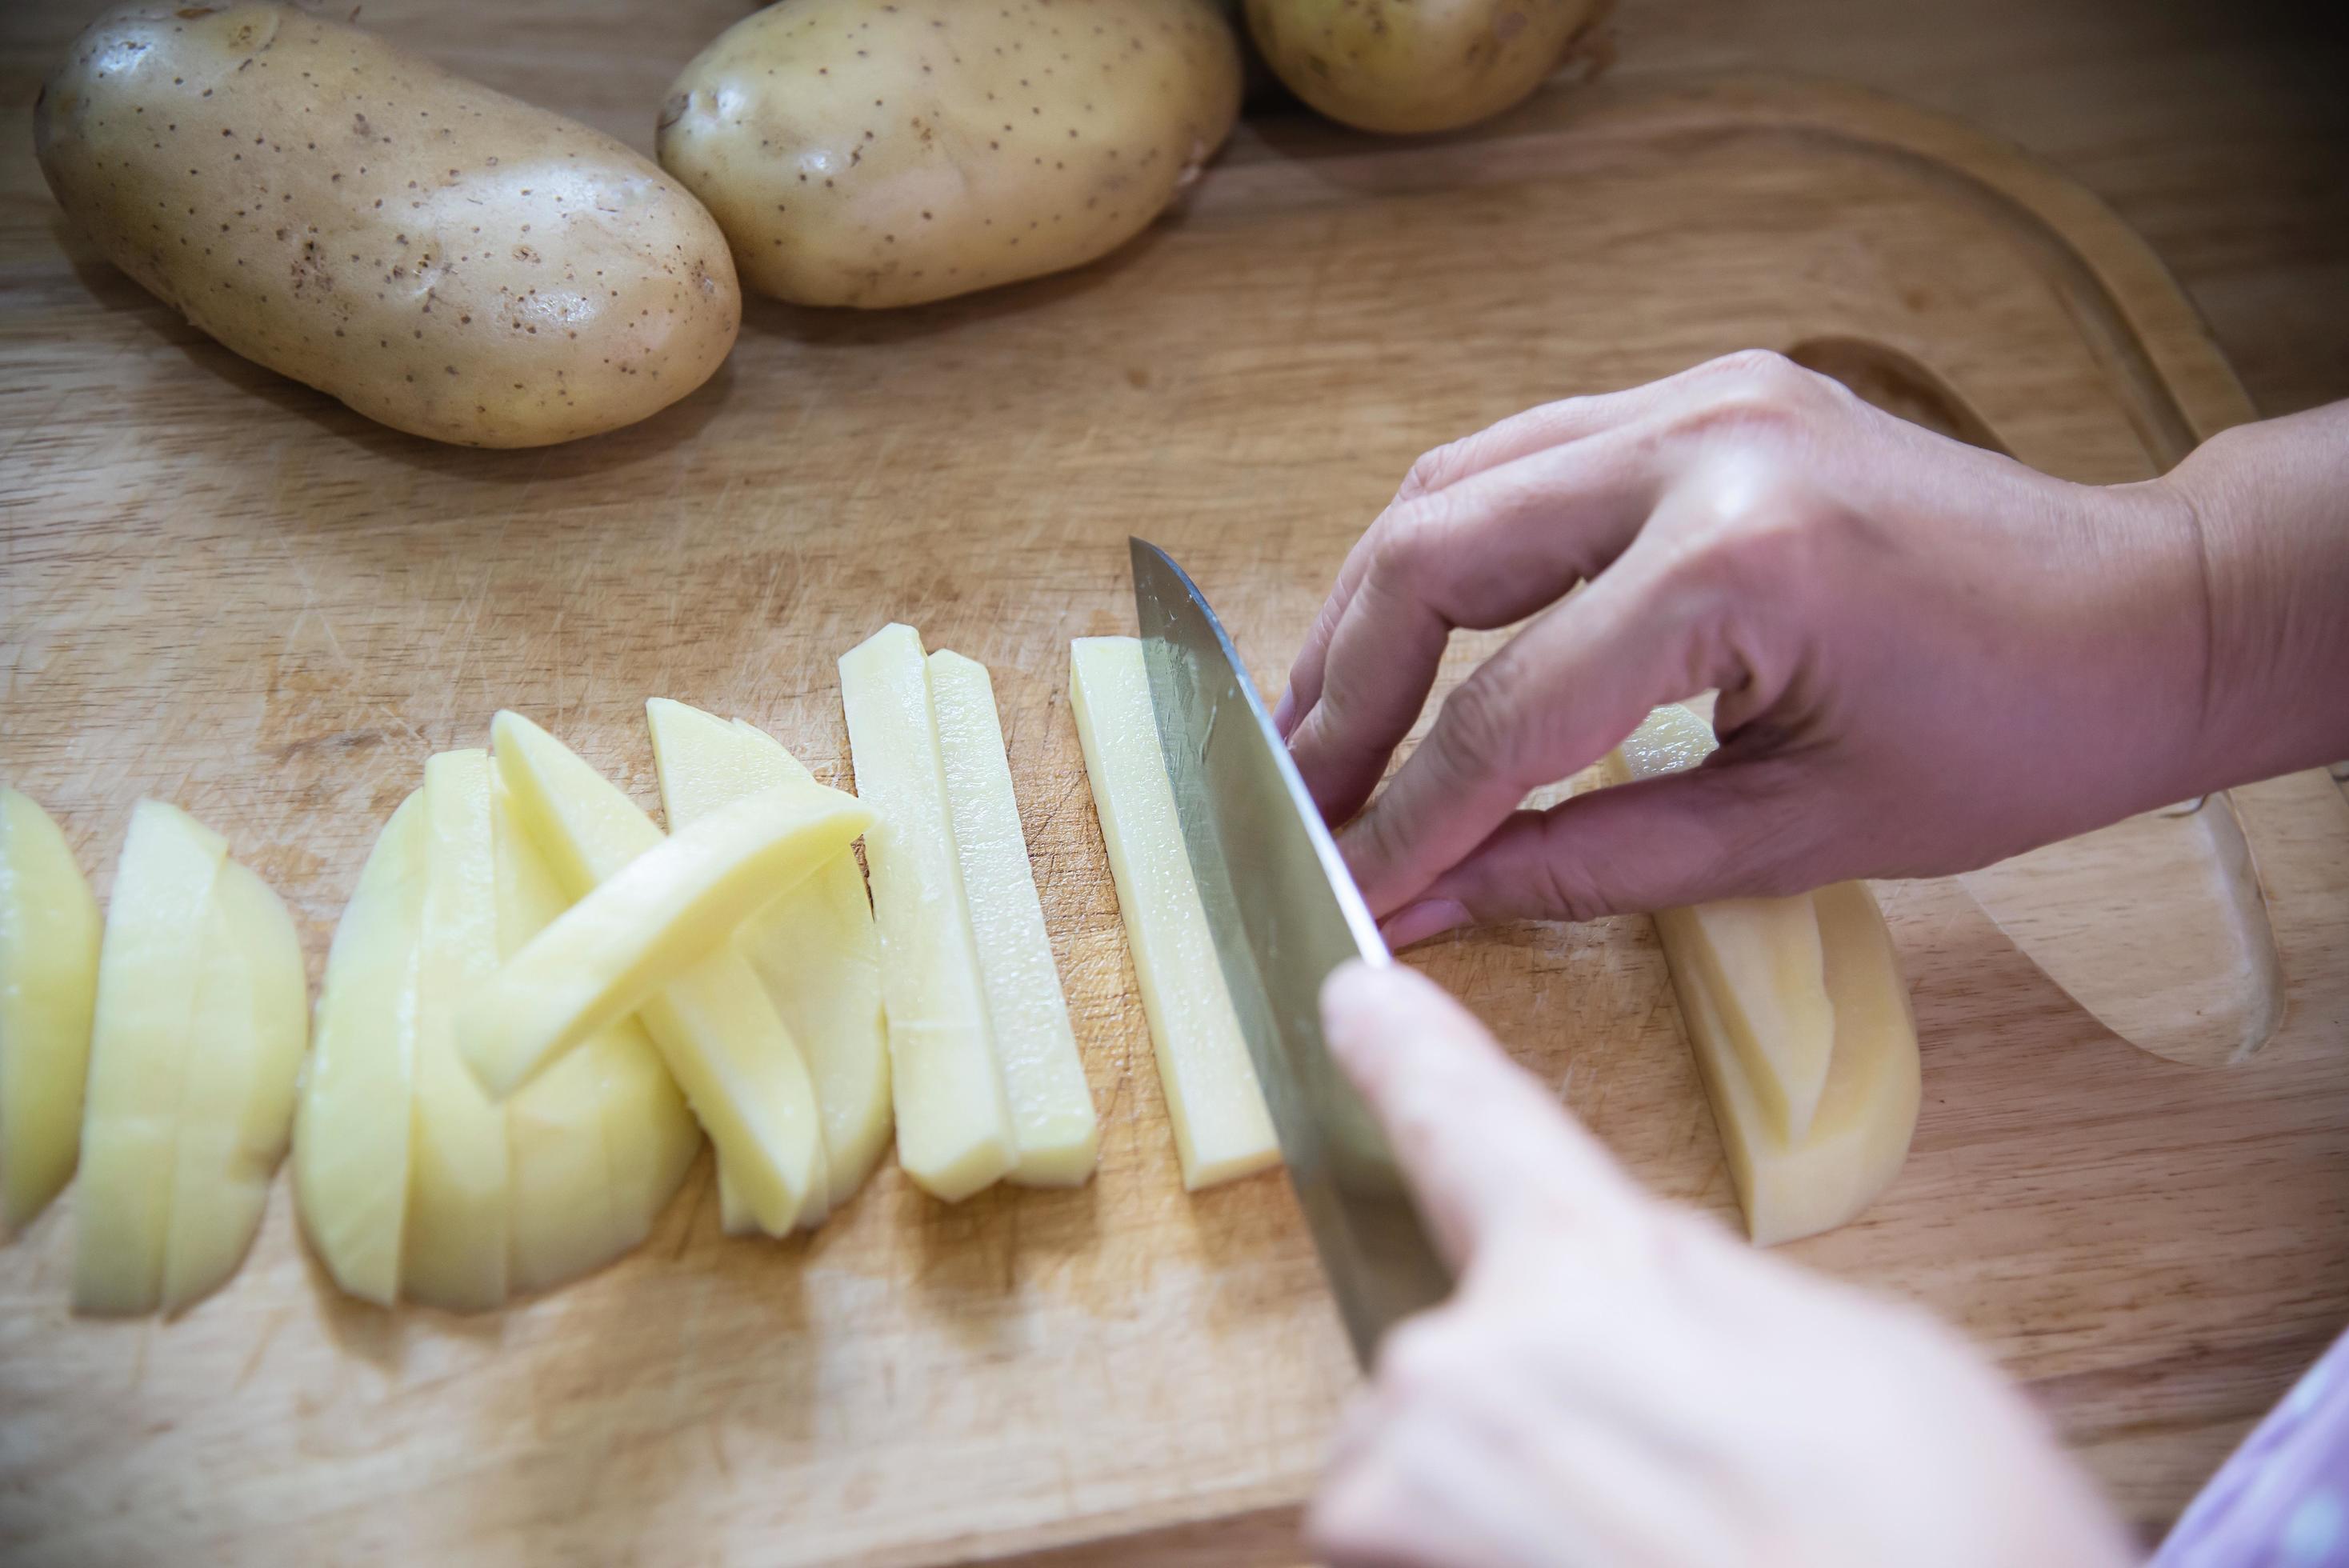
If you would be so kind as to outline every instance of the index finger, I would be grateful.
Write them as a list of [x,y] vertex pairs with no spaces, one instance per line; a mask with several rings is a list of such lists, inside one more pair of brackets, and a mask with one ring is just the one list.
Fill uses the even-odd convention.
[[1321,1003],[1328,1045],[1382,1124],[1441,1253],[1458,1274],[1496,1237],[1530,1227],[1614,1230],[1640,1223],[1648,1200],[1612,1159],[1537,1081],[1506,1057],[1476,1019],[1427,979],[1401,965],[1373,966],[1355,962],[1341,967],[1323,985]]

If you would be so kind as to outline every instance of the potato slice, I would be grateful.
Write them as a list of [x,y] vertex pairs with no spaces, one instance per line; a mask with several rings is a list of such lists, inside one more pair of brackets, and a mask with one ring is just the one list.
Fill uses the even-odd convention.
[[1071,702],[1187,1189],[1195,1190],[1252,1173],[1280,1162],[1278,1145],[1221,965],[1186,850],[1164,761],[1141,643],[1130,637],[1076,638],[1071,646]]
[[[511,1205],[509,1284],[513,1292],[541,1292],[596,1269],[640,1243],[682,1179],[700,1142],[698,1129],[641,1024],[630,1016],[589,1038],[505,1102]],[[521,822],[504,780],[493,778],[492,798],[500,954],[509,959],[558,915],[568,903]]]
[[[1805,1135],[1816,1112],[1828,1072],[1834,1033],[1816,914],[1807,892],[1795,897],[1722,900],[1658,914],[1658,929],[1702,975],[1733,1045],[1744,1061],[1747,1082],[1781,1137],[1796,1141]],[[1607,762],[1604,769],[1614,783],[1648,779],[1693,766],[1714,748],[1710,726],[1684,707],[1659,707]]]
[[114,1315],[152,1312],[160,1303],[184,1075],[197,1006],[214,886],[227,852],[223,839],[170,805],[142,799],[135,808],[115,878],[101,947],[76,1212],[75,1306],[80,1312]]
[[[825,1165],[813,1087],[798,1049],[748,962],[730,944],[713,952],[640,1007],[639,1016],[732,1177],[743,1205],[763,1232],[787,1234],[802,1212],[826,1209]],[[578,898],[663,840],[660,831],[631,799],[545,732],[515,713],[504,712],[492,723],[497,769],[512,789],[519,815],[567,893]]]
[[984,989],[947,799],[926,662],[918,634],[909,626],[893,624],[840,658],[839,666],[857,789],[882,815],[865,844],[883,959],[883,977],[900,1163],[917,1184],[944,1201],[956,1202],[999,1180],[1016,1162],[1016,1140],[990,1035]]
[[1908,994],[1881,914],[1864,883],[1845,882],[1819,890],[1815,898],[1836,1022],[1836,1046],[1818,1110],[1803,1140],[1789,1141],[1777,1132],[1754,1093],[1707,984],[1696,967],[1673,961],[1673,978],[1696,1058],[1715,1109],[1723,1148],[1753,1241],[1766,1246],[1831,1230],[1855,1217],[1893,1181],[1910,1145],[1920,1100],[1920,1063]]
[[632,860],[562,914],[466,999],[457,1023],[460,1048],[487,1081],[507,1086],[527,1080],[564,1050],[626,1016],[712,951],[727,945],[744,921],[849,847],[871,822],[872,813],[853,797],[812,782],[787,782],[740,799],[678,830]]
[[967,895],[997,1058],[1012,1121],[1018,1154],[1008,1179],[1030,1186],[1076,1186],[1090,1179],[1097,1161],[1097,1119],[1055,965],[1020,822],[990,676],[984,665],[942,649],[928,655],[929,676],[950,817]]
[[70,1178],[78,1156],[102,930],[98,905],[61,830],[43,809],[18,790],[0,788],[0,1239],[14,1235],[33,1220]]
[[498,959],[498,913],[492,815],[492,769],[486,751],[465,749],[435,754],[426,763],[423,801],[426,881],[420,954],[409,1193],[401,1268],[402,1295],[452,1311],[483,1311],[502,1304],[508,1291],[510,1174],[505,1119],[460,1057],[454,1025],[459,1002],[493,972]]
[[411,1117],[419,1018],[418,971],[424,917],[426,824],[421,790],[406,797],[379,833],[336,930],[317,1004],[314,1047],[303,1082],[294,1133],[294,1182],[298,1213],[310,1243],[339,1288],[388,1308],[398,1299],[408,1200]]
[[[806,1057],[823,1119],[830,1202],[838,1206],[859,1188],[876,1164],[893,1127],[886,1039],[881,1000],[879,950],[862,868],[851,848],[831,857],[814,874],[746,923],[735,938]],[[678,830],[747,795],[813,777],[776,740],[743,721],[728,722],[681,703],[656,697],[646,705],[666,814],[672,830]],[[730,1232],[744,1223],[732,1182],[720,1167],[721,1221]]]
[[159,1305],[174,1314],[217,1289],[236,1271],[260,1226],[272,1178],[286,1147],[309,1026],[306,975],[298,934],[280,898],[253,872],[233,860],[224,860],[216,877],[184,1079]]

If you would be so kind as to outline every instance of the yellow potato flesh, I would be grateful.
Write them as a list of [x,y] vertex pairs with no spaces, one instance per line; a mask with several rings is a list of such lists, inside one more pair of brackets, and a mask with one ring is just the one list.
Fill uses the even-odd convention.
[[1065,5],[978,6],[953,0],[798,0],[746,16],[715,39],[678,75],[661,114],[657,140],[660,162],[710,208],[750,287],[800,304],[881,307],[934,300],[1080,265],[1112,250],[1149,224],[1227,137],[1240,106],[1240,61],[1231,28],[1202,0],[1082,0]]
[[[736,1185],[743,1207],[761,1230],[776,1236],[789,1233],[803,1211],[821,1213],[828,1205],[821,1121],[809,1073],[795,1044],[748,962],[728,944],[712,952],[640,1007],[638,1015]],[[584,761],[520,715],[501,713],[492,727],[497,764],[532,839],[571,896],[579,898],[661,841],[661,832],[634,802]]]
[[1027,1186],[1074,1186],[1090,1179],[1097,1161],[1097,1119],[1053,957],[1018,810],[990,676],[983,665],[943,649],[929,655],[929,676],[950,817],[966,891],[997,1057],[1019,1151],[1008,1179]]
[[1769,1246],[1838,1227],[1864,1210],[1897,1176],[1910,1144],[1920,1099],[1920,1064],[1909,999],[1880,913],[1865,884],[1847,882],[1817,891],[1816,899],[1836,1020],[1836,1050],[1817,1113],[1804,1138],[1790,1141],[1777,1133],[1751,1088],[1738,1051],[1725,1039],[1722,1017],[1707,981],[1666,944],[1691,1042],[1714,1108],[1730,1170],[1753,1241]]
[[[509,1284],[517,1292],[543,1291],[601,1266],[640,1243],[682,1179],[700,1141],[697,1127],[640,1023],[630,1016],[596,1034],[505,1102],[511,1199]],[[523,828],[504,780],[495,779],[492,790],[500,954],[509,959],[557,916],[568,903]]]
[[97,903],[60,829],[34,800],[14,789],[0,789],[0,1237],[11,1236],[32,1221],[70,1178],[77,1159],[89,1054],[102,926]]
[[427,761],[423,792],[426,883],[418,980],[419,994],[408,1204],[401,1268],[401,1295],[410,1299],[455,1311],[485,1310],[503,1303],[508,1290],[510,1176],[505,1118],[469,1071],[457,1048],[453,1022],[458,1001],[494,971],[499,949],[490,759],[482,750],[440,752]]
[[924,649],[913,628],[893,624],[840,658],[839,668],[858,792],[881,815],[865,843],[879,937],[900,1164],[923,1189],[949,1202],[967,1197],[1007,1175],[1017,1159],[1016,1138],[990,1036],[986,998],[951,819]]
[[[1809,1127],[1823,1094],[1834,1040],[1834,1021],[1826,988],[1818,923],[1809,893],[1791,897],[1723,900],[1658,914],[1659,932],[1703,977],[1729,1038],[1744,1060],[1747,1083],[1781,1137],[1798,1140]],[[1615,782],[1650,779],[1693,766],[1713,748],[1711,728],[1688,709],[1674,706],[1656,710],[1609,760],[1606,770]]]
[[306,1236],[330,1275],[344,1292],[388,1307],[398,1299],[408,1200],[412,1106],[419,1026],[418,965],[421,946],[427,873],[423,799],[420,790],[406,798],[381,830],[336,928],[317,1006],[314,1043],[295,1124],[293,1165],[297,1210]]
[[[1906,1157],[1920,1105],[1920,1060],[1908,995],[1881,915],[1865,884],[1847,882],[1794,900],[1737,901],[1659,914],[1657,924],[1693,1051],[1712,1101],[1751,1237],[1762,1245],[1792,1240],[1844,1223],[1889,1185]],[[1816,953],[1821,1019],[1799,1025],[1825,1063],[1811,1113],[1798,1134],[1788,1130],[1783,1094],[1764,1093],[1770,1060],[1741,1017],[1805,1017],[1811,982],[1807,960],[1790,966],[1755,960],[1722,962],[1716,948],[1722,932],[1741,933],[1751,953]],[[1713,735],[1701,718],[1678,706],[1658,709],[1605,765],[1610,781],[1654,777],[1694,765],[1713,748]],[[1795,1010],[1785,1006],[1788,990],[1804,997]],[[1787,935],[1797,916],[1805,930]]]
[[227,852],[224,841],[173,807],[143,799],[137,805],[118,867],[101,945],[76,1206],[75,1307],[81,1312],[115,1315],[150,1313],[160,1304],[184,1077],[200,992],[214,886]]
[[678,830],[631,861],[556,919],[467,998],[457,1023],[460,1047],[490,1083],[514,1084],[531,1078],[558,1055],[632,1012],[706,955],[727,944],[749,916],[803,881],[826,861],[848,850],[873,815],[854,798],[811,782],[788,782],[736,801]]
[[260,1224],[271,1180],[285,1150],[309,1026],[306,977],[298,934],[278,896],[243,864],[224,860],[216,879],[184,1079],[160,1305],[175,1314],[220,1286],[238,1268]]
[[1195,1190],[1249,1174],[1279,1162],[1278,1142],[1217,954],[1185,847],[1164,758],[1141,643],[1133,637],[1077,638],[1071,648],[1072,706],[1187,1189]]
[[[852,849],[844,849],[744,924],[735,938],[738,949],[750,960],[806,1059],[821,1107],[830,1203],[840,1205],[864,1183],[886,1145],[893,1125],[886,1037],[882,1008],[878,942],[862,870]],[[812,777],[780,743],[745,722],[730,723],[683,704],[657,698],[646,705],[666,815],[672,830],[680,830],[745,797]],[[731,1233],[746,1223],[733,1184],[720,1166],[721,1223]]]

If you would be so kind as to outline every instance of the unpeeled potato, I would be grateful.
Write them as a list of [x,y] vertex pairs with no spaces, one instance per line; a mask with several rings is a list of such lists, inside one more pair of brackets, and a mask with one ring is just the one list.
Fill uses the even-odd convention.
[[606,431],[645,418],[699,387],[724,359],[739,327],[740,295],[721,234],[691,196],[631,150],[579,124],[470,82],[357,29],[280,5],[181,5],[142,0],[110,10],[85,31],[45,84],[35,110],[35,150],[56,198],[114,263],[233,352],[326,392],[383,424],[440,440],[485,447],[530,447]]
[[733,26],[684,68],[661,114],[657,156],[716,215],[749,286],[795,304],[875,307],[917,304],[1078,266],[1118,247],[1149,223],[1226,139],[1239,109],[1241,77],[1237,39],[1208,0],[1011,0],[978,5],[947,0],[784,0]]
[[1245,0],[1250,33],[1274,72],[1314,109],[1357,129],[1391,133],[1430,132],[1458,128],[1500,112],[1526,98],[1554,67],[1595,8],[1594,0]]

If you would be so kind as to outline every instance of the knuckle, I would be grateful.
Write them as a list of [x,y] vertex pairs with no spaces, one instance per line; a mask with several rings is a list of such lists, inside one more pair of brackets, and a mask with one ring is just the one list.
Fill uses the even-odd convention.
[[1429,738],[1455,775],[1465,778],[1506,777],[1514,770],[1521,742],[1517,707],[1490,663],[1462,682],[1444,701]]
[[1372,582],[1381,585],[1407,583],[1418,579],[1439,559],[1454,506],[1442,493],[1423,496],[1392,507],[1380,520],[1377,538],[1372,544],[1370,576]]
[[1612,902],[1603,895],[1591,874],[1591,868],[1554,839],[1545,842],[1536,859],[1537,893],[1549,913],[1547,917],[1571,923],[1589,922],[1614,913]]
[[1408,470],[1397,492],[1397,502],[1405,502],[1439,491],[1450,484],[1454,476],[1465,464],[1468,438],[1461,438],[1430,449],[1415,459]]
[[1441,1315],[1427,1315],[1407,1321],[1392,1330],[1378,1353],[1378,1377],[1384,1389],[1398,1401],[1413,1404],[1441,1395],[1456,1385],[1462,1371],[1461,1340]]

